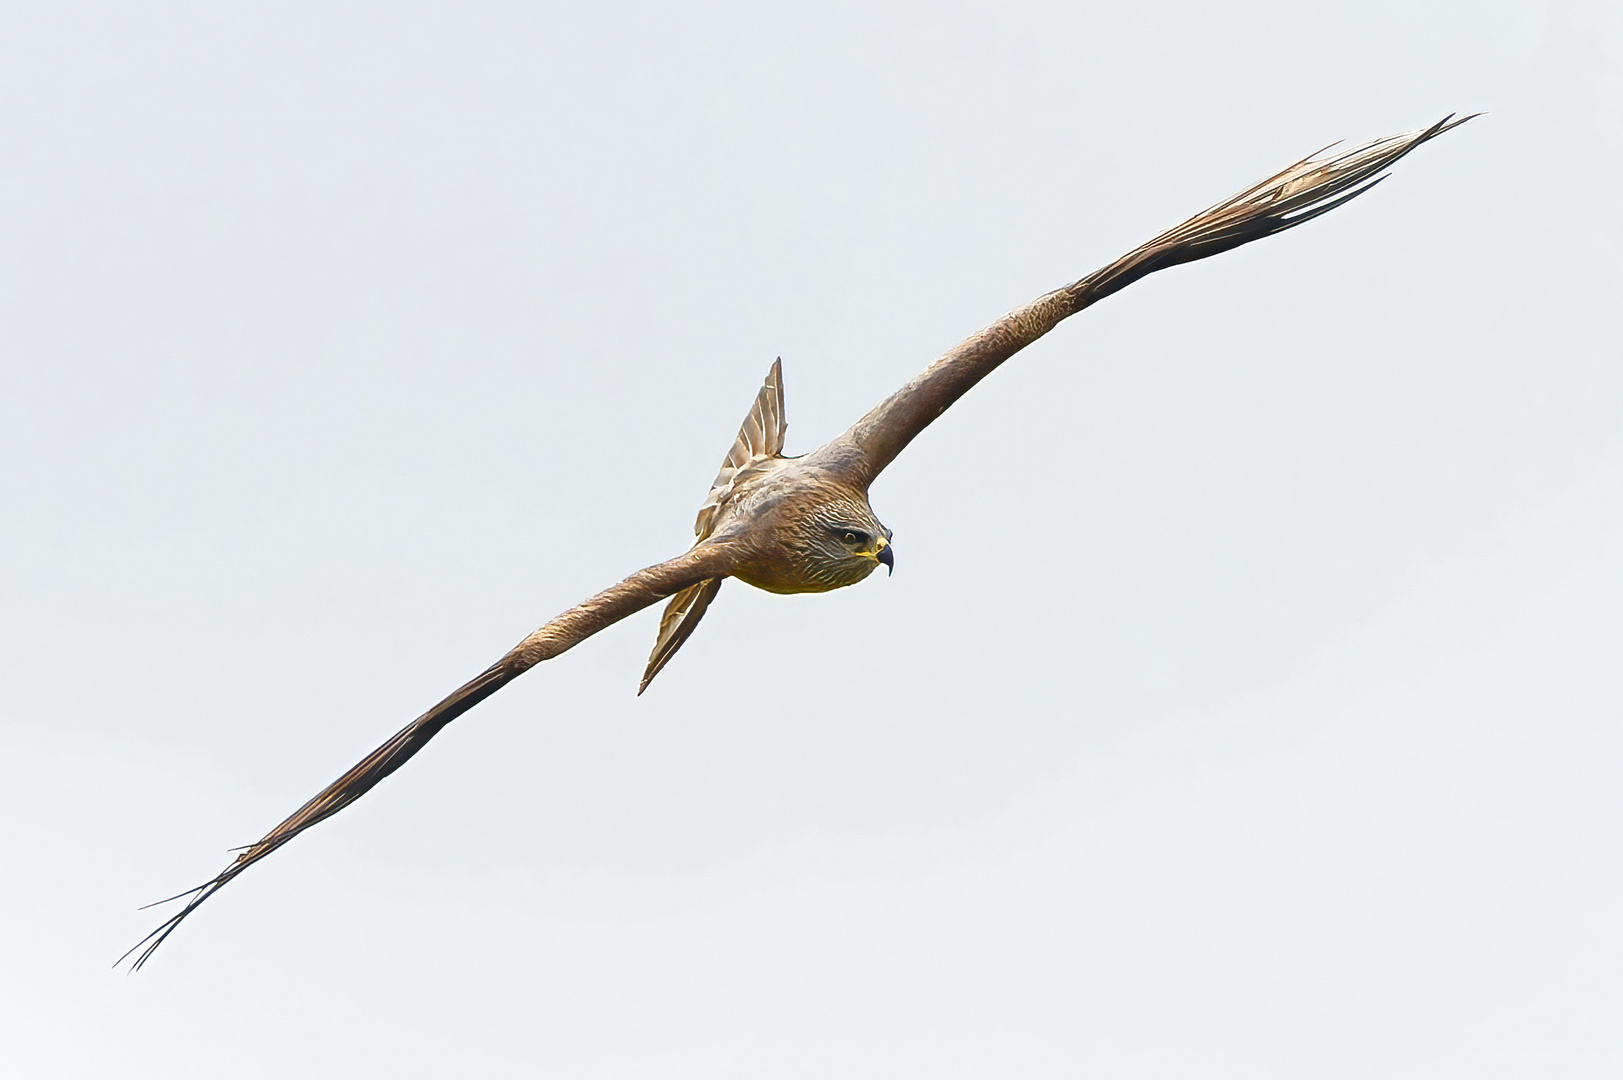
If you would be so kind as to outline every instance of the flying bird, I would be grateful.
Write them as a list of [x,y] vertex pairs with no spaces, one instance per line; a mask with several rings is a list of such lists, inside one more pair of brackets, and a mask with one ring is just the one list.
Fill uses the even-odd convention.
[[783,455],[785,424],[781,361],[774,362],[696,518],[696,544],[678,557],[641,570],[564,612],[534,631],[484,671],[414,720],[238,856],[212,880],[160,903],[191,897],[185,906],[122,956],[139,969],[185,918],[238,875],[312,826],[342,810],[415,755],[445,726],[528,670],[646,607],[668,599],[637,693],[641,694],[693,632],[727,577],[775,593],[822,592],[857,584],[882,565],[893,570],[892,532],[879,521],[869,503],[868,487],[911,440],[998,365],[1078,311],[1158,270],[1202,259],[1297,226],[1364,193],[1385,177],[1382,172],[1417,146],[1467,121],[1450,116],[1429,127],[1333,153],[1322,150],[1170,229],[1101,269],[1007,314],[954,348],[824,446],[798,458]]

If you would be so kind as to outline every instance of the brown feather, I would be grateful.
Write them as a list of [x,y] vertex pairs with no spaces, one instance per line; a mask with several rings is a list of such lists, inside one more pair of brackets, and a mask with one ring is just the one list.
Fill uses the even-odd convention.
[[[781,360],[776,358],[696,518],[695,533],[700,544],[711,535],[719,516],[725,510],[744,471],[758,462],[781,456],[786,431]],[[637,690],[639,697],[694,631],[720,587],[720,578],[691,587],[673,597],[664,611],[656,640]]]
[[679,557],[641,571],[563,613],[525,638],[499,661],[413,721],[240,854],[229,866],[205,884],[169,899],[191,896],[185,906],[120,958],[119,963],[136,953],[132,969],[137,971],[172,932],[203,903],[249,867],[311,827],[344,809],[415,755],[447,725],[536,664],[561,653],[617,621],[685,588],[728,574],[735,563],[734,550],[723,544],[702,544]]
[[1378,175],[1417,146],[1473,118],[1449,116],[1426,129],[1378,140],[1326,157],[1310,156],[1164,233],[1094,273],[1015,310],[955,347],[809,459],[840,473],[864,490],[913,438],[962,395],[1004,361],[1051,330],[1058,322],[1157,270],[1205,258],[1294,227],[1331,210],[1369,190],[1384,177]]
[[698,514],[695,524],[695,536],[701,541],[711,535],[716,518],[731,495],[739,473],[755,462],[781,455],[786,429],[783,395],[781,357],[772,364],[765,381],[744,421]]
[[718,592],[723,579],[713,578],[690,587],[672,597],[663,613],[656,641],[637,689],[637,696],[641,695],[655,677],[693,632],[708,607]]

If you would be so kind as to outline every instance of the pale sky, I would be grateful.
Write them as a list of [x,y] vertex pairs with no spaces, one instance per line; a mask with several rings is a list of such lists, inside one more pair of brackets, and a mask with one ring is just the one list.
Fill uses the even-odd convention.
[[[650,5],[7,3],[0,7],[0,627],[6,943],[0,951],[0,1038],[8,1077],[65,1077],[1070,1078],[1616,1077],[1623,1069],[1623,680],[1623,383],[1617,179],[1623,172],[1623,11],[1614,2]],[[895,534],[896,574],[820,597],[774,597],[734,582],[644,698],[633,697],[658,612],[633,617],[502,690],[363,800],[255,867],[199,911],[137,976],[110,964],[164,916],[135,908],[202,881],[374,746],[553,614],[689,543],[692,518],[770,362],[784,358],[790,453],[814,449],[968,333],[1327,143],[1390,135],[1460,111],[1487,114],[1408,157],[1376,192],[1292,233],[1133,285],[1019,355],[930,427],[874,486],[873,506]]]

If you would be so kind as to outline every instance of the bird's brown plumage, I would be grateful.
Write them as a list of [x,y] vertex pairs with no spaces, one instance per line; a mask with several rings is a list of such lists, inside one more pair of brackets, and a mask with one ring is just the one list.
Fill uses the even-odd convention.
[[184,907],[128,952],[138,969],[187,915],[240,873],[305,830],[344,808],[415,754],[442,728],[528,669],[569,649],[607,626],[663,599],[670,598],[638,694],[690,636],[726,576],[777,593],[824,591],[856,583],[891,558],[889,533],[868,505],[867,487],[917,434],[989,372],[1069,316],[1159,269],[1201,259],[1295,226],[1349,201],[1379,182],[1381,171],[1424,142],[1472,118],[1446,118],[1429,128],[1370,143],[1326,157],[1312,156],[1186,221],[1096,272],[1010,313],[961,343],[823,447],[801,458],[783,457],[784,421],[781,363],[774,363],[697,517],[697,543],[681,556],[638,572],[544,624],[477,677],[424,713],[246,850],[210,882],[172,899],[190,896]]

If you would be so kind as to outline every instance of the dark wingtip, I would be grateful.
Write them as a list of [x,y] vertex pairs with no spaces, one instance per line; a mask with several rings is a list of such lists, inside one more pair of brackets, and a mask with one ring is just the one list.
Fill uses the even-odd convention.
[[509,663],[504,658],[412,722],[241,854],[212,880],[160,903],[191,897],[184,907],[120,957],[114,968],[134,956],[130,971],[139,970],[181,923],[195,910],[247,868],[273,852],[305,830],[342,810],[411,758],[445,726],[523,672],[524,666]]

